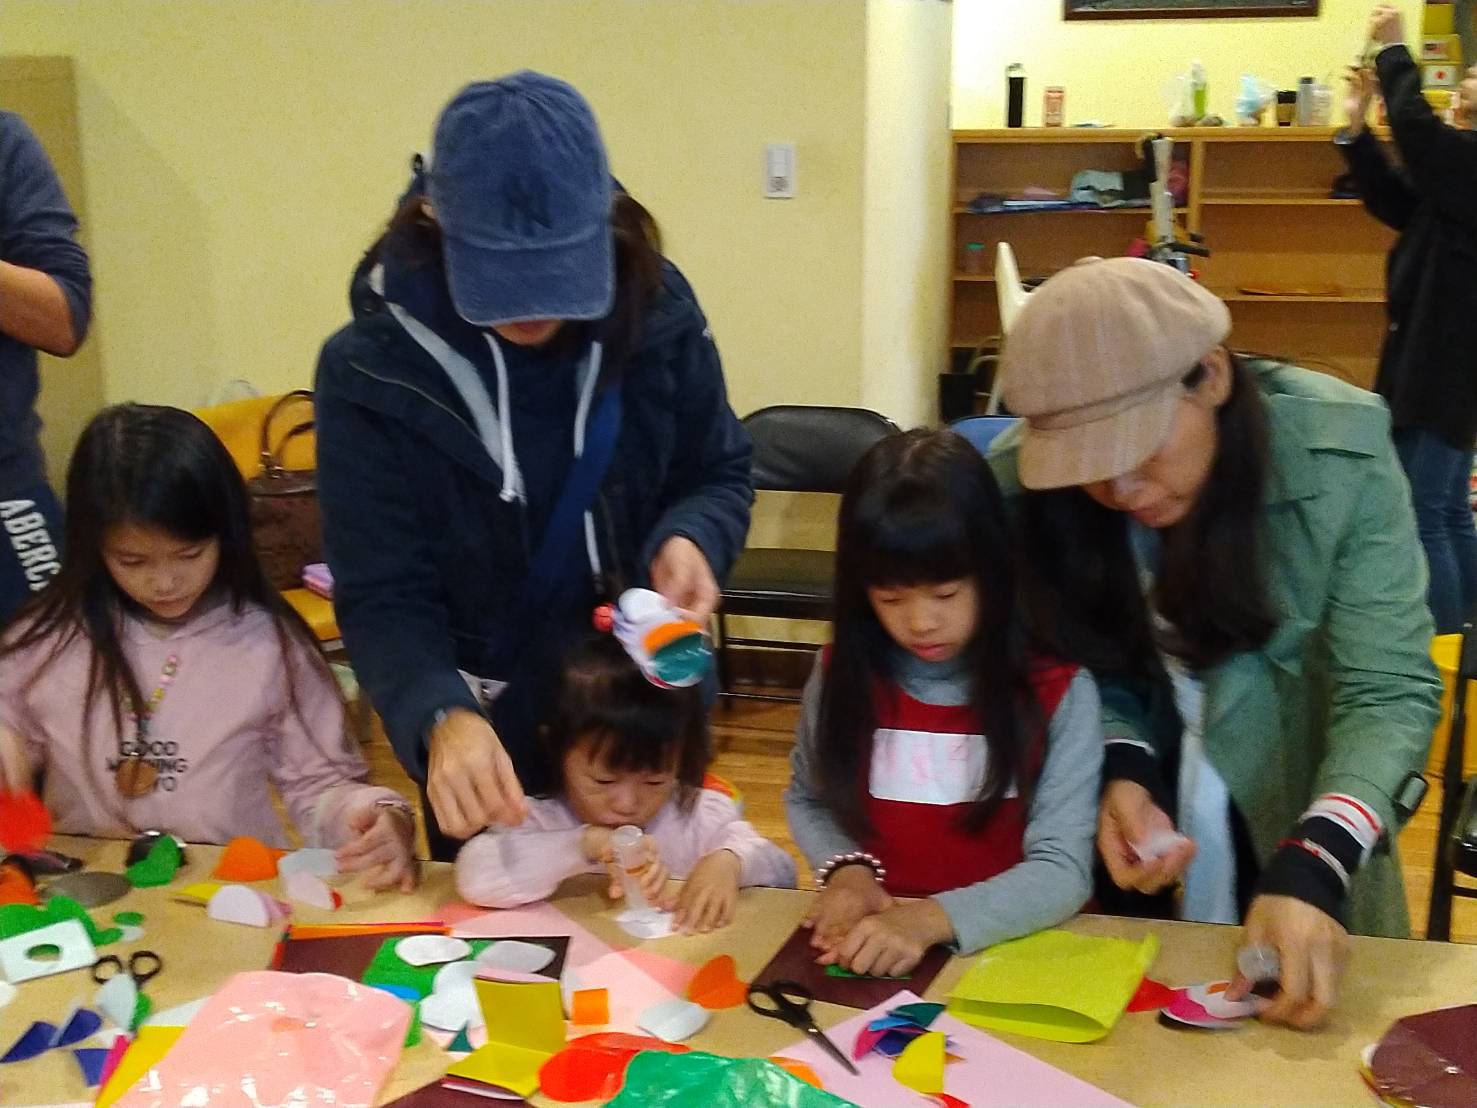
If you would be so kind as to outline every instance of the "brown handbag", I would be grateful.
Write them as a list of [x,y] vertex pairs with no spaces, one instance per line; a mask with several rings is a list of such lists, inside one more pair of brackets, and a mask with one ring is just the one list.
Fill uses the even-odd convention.
[[301,587],[304,566],[323,561],[321,524],[314,469],[288,470],[282,463],[282,454],[290,440],[313,431],[315,424],[311,419],[295,424],[273,443],[272,428],[279,413],[292,402],[313,399],[310,390],[295,390],[281,396],[264,417],[260,434],[261,473],[246,483],[251,502],[251,520],[253,539],[263,571],[271,584],[280,591]]

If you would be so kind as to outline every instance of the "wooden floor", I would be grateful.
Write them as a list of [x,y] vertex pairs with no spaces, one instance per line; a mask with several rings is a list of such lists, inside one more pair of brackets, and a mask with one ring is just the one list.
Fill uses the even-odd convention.
[[[742,790],[746,814],[760,832],[795,855],[802,876],[809,870],[790,838],[780,795],[789,778],[788,754],[797,712],[794,704],[736,700],[719,706],[714,713],[714,730],[718,754],[713,770]],[[1405,871],[1407,895],[1416,935],[1423,935],[1427,914],[1433,852],[1439,813],[1439,796],[1434,779],[1426,803],[1400,837],[1399,847]],[[374,727],[366,750],[373,780],[397,789],[419,807],[417,792],[395,759],[378,726]],[[1460,941],[1477,942],[1477,900],[1458,900],[1454,914],[1453,936]]]

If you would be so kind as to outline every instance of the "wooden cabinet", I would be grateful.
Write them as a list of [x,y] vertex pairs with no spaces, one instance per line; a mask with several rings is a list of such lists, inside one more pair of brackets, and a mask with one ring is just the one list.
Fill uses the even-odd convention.
[[[1186,229],[1202,234],[1213,256],[1195,261],[1198,278],[1229,303],[1234,322],[1231,342],[1237,348],[1280,356],[1367,387],[1372,382],[1384,329],[1384,261],[1395,236],[1353,200],[1329,198],[1333,182],[1345,169],[1329,128],[1166,129],[1188,171],[1187,204],[1176,213]],[[967,205],[983,192],[1017,196],[1030,185],[1066,192],[1075,173],[1084,169],[1124,171],[1142,167],[1139,140],[1155,132],[1131,130],[1021,129],[955,132],[951,224],[953,244],[951,343],[972,349],[999,332],[993,270],[997,242],[1010,242],[1023,277],[1046,276],[1086,255],[1119,256],[1147,232],[1148,212],[1142,208],[973,214]],[[966,273],[970,243],[983,245],[981,273]]]

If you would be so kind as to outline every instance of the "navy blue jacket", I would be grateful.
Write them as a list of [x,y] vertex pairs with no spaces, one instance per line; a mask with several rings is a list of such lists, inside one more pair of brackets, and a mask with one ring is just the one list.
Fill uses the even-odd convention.
[[[67,301],[78,341],[86,334],[90,317],[91,283],[87,255],[76,239],[77,223],[50,162],[36,137],[20,117],[0,110],[0,261],[45,273],[56,281]],[[0,332],[0,498],[45,483],[44,466],[39,440],[40,420],[33,408],[40,388],[36,349]]]
[[[403,765],[419,781],[426,776],[426,735],[438,710],[478,705],[458,671],[511,683],[493,704],[492,720],[528,792],[548,791],[558,783],[537,739],[563,648],[588,629],[597,593],[581,547],[575,570],[511,665],[499,661],[533,551],[571,463],[575,363],[582,350],[544,355],[503,344],[509,363],[514,442],[528,497],[527,505],[500,500],[502,473],[485,451],[462,399],[438,363],[385,311],[370,311],[331,337],[321,352],[316,383],[318,478],[327,552],[335,581],[335,607],[347,650]],[[663,290],[649,310],[640,342],[624,366],[602,375],[601,387],[622,388],[622,424],[596,510],[601,560],[623,586],[646,585],[651,557],[666,538],[685,535],[700,547],[721,582],[746,539],[752,497],[749,438],[729,407],[719,356],[693,292],[676,267],[666,264]],[[495,401],[492,360],[461,341]]]

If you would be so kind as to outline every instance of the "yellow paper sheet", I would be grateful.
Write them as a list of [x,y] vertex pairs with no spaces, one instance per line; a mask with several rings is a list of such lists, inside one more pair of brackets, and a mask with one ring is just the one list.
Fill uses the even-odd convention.
[[486,1024],[488,1045],[498,1044],[552,1055],[565,1047],[565,1029],[561,992],[558,982],[506,982],[477,978],[473,983]]
[[161,1061],[183,1033],[184,1027],[142,1026],[96,1100],[96,1108],[108,1108],[144,1076],[154,1066]]
[[928,1097],[944,1091],[944,1075],[946,1036],[938,1032],[927,1032],[911,1040],[893,1064],[893,1076],[901,1084]]
[[447,1071],[449,1076],[466,1078],[505,1087],[522,1096],[528,1096],[538,1088],[538,1073],[544,1063],[565,1046],[565,1028],[561,990],[557,982],[505,982],[478,978],[473,981],[487,1029],[487,1044],[463,1059]]
[[173,899],[189,903],[207,904],[211,898],[222,886],[217,882],[200,882],[181,888],[172,894]]
[[1063,1042],[1089,1042],[1103,1037],[1119,1019],[1158,952],[1158,937],[1151,935],[1139,942],[1083,936],[1060,930],[1051,930],[988,948],[963,976],[950,997],[949,1010],[964,1021],[983,1027]]

